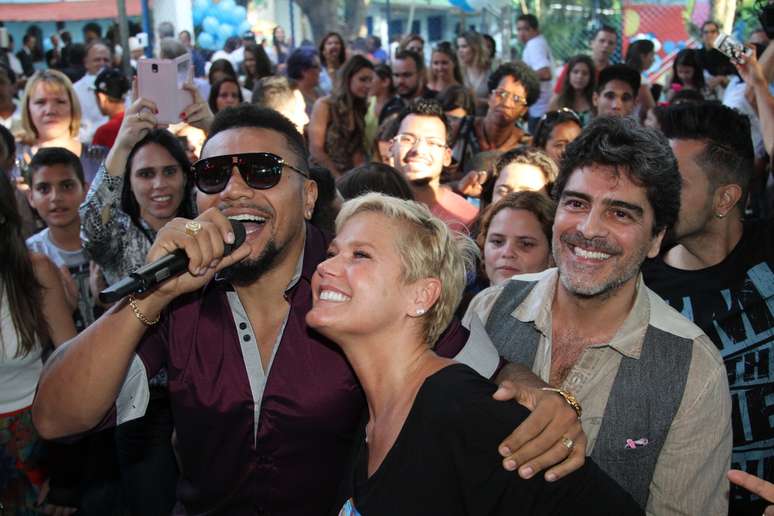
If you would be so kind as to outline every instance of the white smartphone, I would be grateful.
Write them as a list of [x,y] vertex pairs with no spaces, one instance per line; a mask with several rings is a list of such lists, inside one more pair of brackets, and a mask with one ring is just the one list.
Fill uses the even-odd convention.
[[194,101],[191,93],[183,89],[184,84],[192,81],[192,70],[190,54],[185,54],[173,60],[159,59],[142,59],[137,62],[138,86],[138,93],[140,97],[153,101],[156,105],[159,112],[156,116],[158,122],[164,124],[172,124],[180,122],[180,113]]
[[747,58],[751,55],[752,49],[746,47],[734,37],[726,33],[720,32],[713,44],[716,49],[728,57],[731,61],[739,64],[744,63]]

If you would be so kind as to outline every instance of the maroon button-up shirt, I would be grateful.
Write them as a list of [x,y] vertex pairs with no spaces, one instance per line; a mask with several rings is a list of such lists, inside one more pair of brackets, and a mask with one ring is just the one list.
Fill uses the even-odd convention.
[[[226,294],[232,288],[225,282],[212,282],[203,291],[176,298],[160,324],[144,336],[137,350],[146,377],[151,378],[160,367],[166,366],[169,378],[168,387],[177,436],[177,449],[182,466],[177,496],[190,514],[266,515],[320,515],[330,512],[352,448],[354,435],[366,408],[364,393],[339,347],[306,326],[305,316],[312,306],[311,279],[317,265],[324,259],[328,243],[322,232],[308,224],[300,278],[286,293],[291,308],[265,383],[256,430],[255,406],[248,371],[257,365],[246,363],[239,334],[246,340],[243,328],[237,328]],[[452,357],[464,346],[469,333],[455,321],[435,348],[441,355]],[[118,421],[127,404],[118,399]]]

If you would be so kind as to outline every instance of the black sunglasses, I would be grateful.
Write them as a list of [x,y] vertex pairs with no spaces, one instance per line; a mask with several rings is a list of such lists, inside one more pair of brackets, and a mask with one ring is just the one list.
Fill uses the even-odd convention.
[[237,167],[245,183],[253,189],[270,189],[279,183],[283,167],[287,167],[308,178],[309,174],[287,163],[280,157],[271,153],[244,153],[211,157],[198,160],[191,165],[195,185],[202,193],[213,194],[223,191],[226,187],[232,174],[233,167]]

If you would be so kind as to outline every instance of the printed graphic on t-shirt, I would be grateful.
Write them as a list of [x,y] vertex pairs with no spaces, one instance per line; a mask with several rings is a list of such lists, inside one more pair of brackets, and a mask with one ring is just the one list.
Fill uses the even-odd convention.
[[[701,327],[718,347],[726,365],[733,406],[732,420],[734,443],[731,467],[741,469],[763,478],[769,478],[774,468],[774,387],[772,374],[774,370],[774,273],[770,263],[761,262],[748,269],[743,280],[726,289],[670,299],[668,291],[663,293],[669,304]],[[743,489],[732,489],[733,501],[751,501],[752,495]]]
[[344,505],[340,511],[338,516],[361,516],[354,505],[352,498],[350,498]]

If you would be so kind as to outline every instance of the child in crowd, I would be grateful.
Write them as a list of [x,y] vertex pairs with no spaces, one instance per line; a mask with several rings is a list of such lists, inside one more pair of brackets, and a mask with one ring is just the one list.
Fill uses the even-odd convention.
[[89,261],[84,253],[80,238],[80,218],[78,210],[80,204],[84,201],[87,190],[82,166],[78,157],[69,150],[58,147],[39,149],[33,157],[29,167],[30,178],[29,203],[46,223],[47,228],[27,239],[26,244],[31,251],[47,255],[62,272],[68,304],[73,313],[76,329],[80,332],[94,321],[94,299],[89,287],[90,268]]
[[706,85],[701,64],[696,51],[692,49],[683,49],[677,55],[674,61],[672,77],[667,94],[667,100],[671,102],[675,94],[683,90],[693,90],[703,94],[706,99],[711,92],[710,92]]

